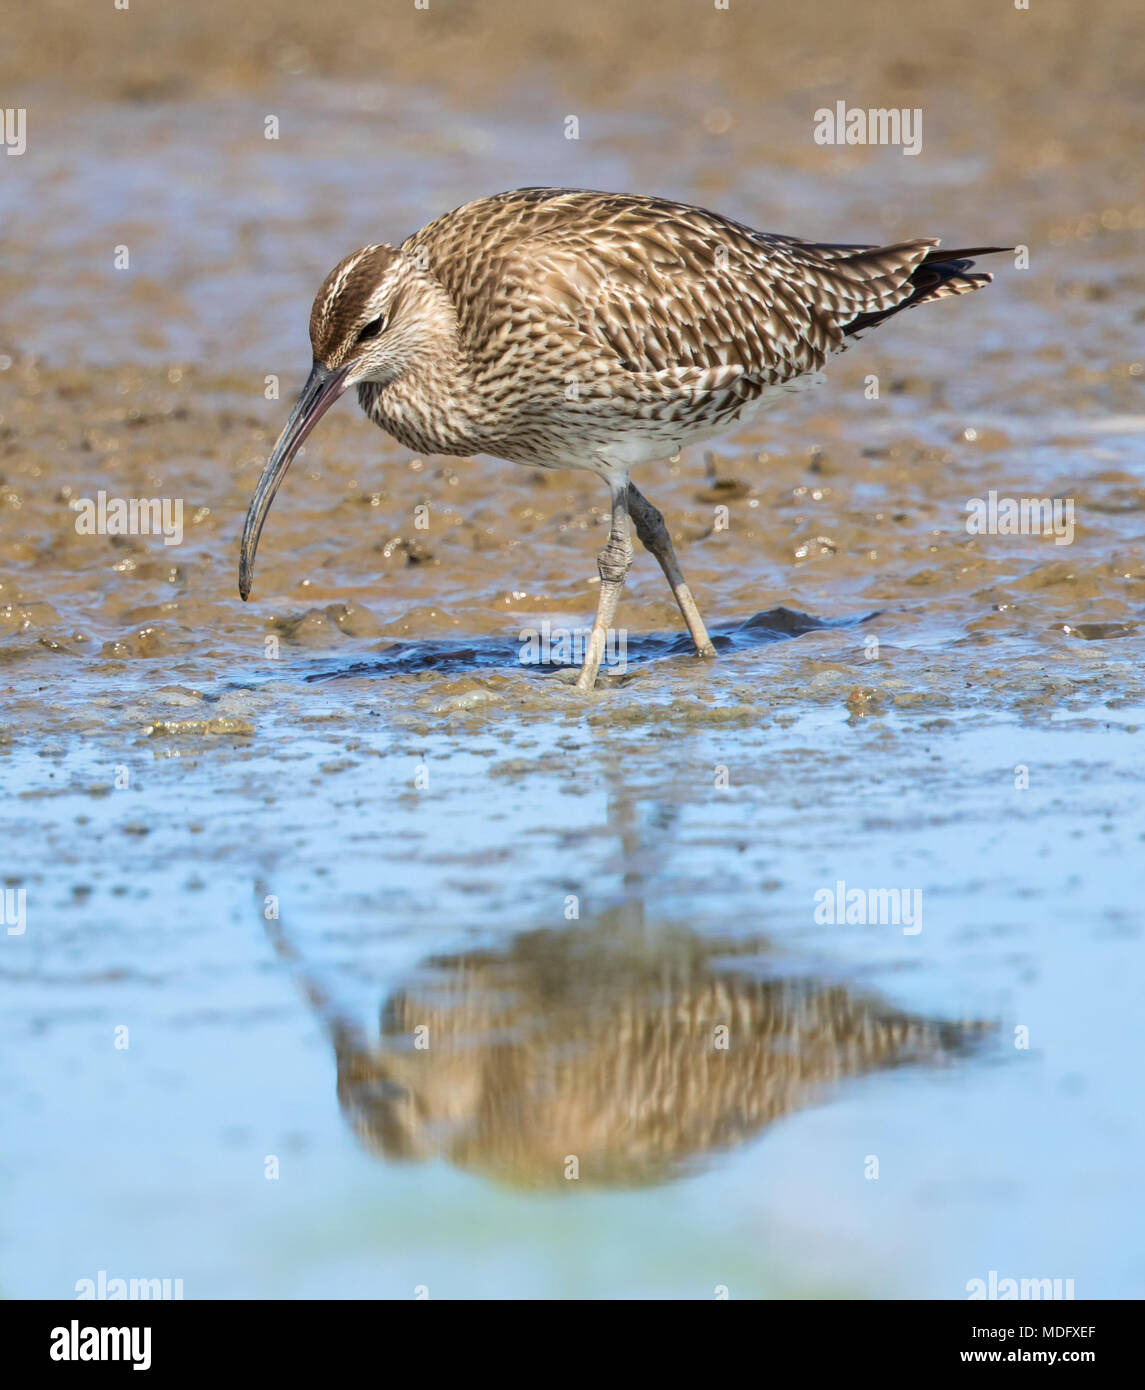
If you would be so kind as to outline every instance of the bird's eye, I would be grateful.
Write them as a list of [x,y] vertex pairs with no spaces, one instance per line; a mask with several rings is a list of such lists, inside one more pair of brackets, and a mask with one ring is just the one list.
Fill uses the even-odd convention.
[[384,315],[379,317],[366,324],[358,333],[356,341],[362,343],[376,338],[381,332],[385,325]]

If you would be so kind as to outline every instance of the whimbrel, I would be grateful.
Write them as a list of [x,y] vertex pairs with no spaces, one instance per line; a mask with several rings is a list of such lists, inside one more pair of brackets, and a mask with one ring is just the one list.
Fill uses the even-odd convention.
[[938,240],[919,238],[888,246],[826,244],[761,232],[704,209],[653,197],[553,188],[525,188],[474,201],[429,223],[398,246],[372,244],[355,251],[329,272],[309,316],[314,366],[251,498],[241,544],[239,587],[244,600],[250,593],[256,548],[269,507],[297,450],[329,407],[353,385],[365,414],[403,445],[418,452],[468,456],[483,453],[522,464],[590,470],[608,483],[611,500],[611,533],[598,559],[601,592],[577,688],[593,688],[632,555],[628,518],[663,570],[700,657],[715,654],[662,516],[629,479],[633,467],[675,456],[684,445],[720,434],[820,374],[828,359],[902,308],[977,289],[993,277],[971,271],[973,257],[1007,248],[940,251]]

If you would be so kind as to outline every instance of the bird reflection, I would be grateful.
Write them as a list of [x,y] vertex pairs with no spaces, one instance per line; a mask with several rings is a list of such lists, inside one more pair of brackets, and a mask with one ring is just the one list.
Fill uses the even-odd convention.
[[[708,1157],[743,1143],[781,1117],[822,1100],[845,1079],[906,1064],[939,1064],[964,1051],[983,1033],[983,1025],[928,1019],[901,1011],[878,997],[808,971],[799,972],[764,940],[721,939],[670,923],[646,921],[639,886],[649,858],[640,855],[631,802],[623,798],[611,811],[624,855],[628,897],[590,920],[523,932],[499,947],[431,957],[384,1001],[376,1037],[368,1035],[307,972],[277,922],[271,925],[279,952],[294,960],[309,1001],[322,1019],[336,1056],[338,1098],[344,1114],[364,1145],[382,1157],[415,1160],[443,1157],[457,1166],[517,1187],[556,1187],[572,1176],[590,1185],[629,1186],[657,1183],[688,1172]],[[670,828],[661,814],[652,837]]]

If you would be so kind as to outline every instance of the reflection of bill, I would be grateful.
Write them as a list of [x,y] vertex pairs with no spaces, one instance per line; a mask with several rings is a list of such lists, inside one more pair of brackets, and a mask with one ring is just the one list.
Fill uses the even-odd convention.
[[871,996],[813,976],[774,975],[761,943],[711,941],[692,932],[631,925],[623,908],[565,930],[524,932],[505,949],[437,958],[418,971],[417,981],[385,1001],[378,1039],[370,1040],[311,986],[307,992],[324,1017],[337,1057],[339,1101],[347,1118],[368,1148],[390,1158],[423,1159],[435,1156],[517,1186],[554,1186],[571,1175],[594,1185],[652,1184],[681,1174],[701,1156],[742,1143],[787,1113],[815,1103],[842,1079],[907,1063],[938,1063],[967,1046],[983,1028],[910,1016]]

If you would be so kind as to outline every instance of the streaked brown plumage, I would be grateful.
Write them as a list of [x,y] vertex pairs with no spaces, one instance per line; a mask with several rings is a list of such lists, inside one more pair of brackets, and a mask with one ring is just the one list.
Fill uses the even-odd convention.
[[660,515],[629,482],[630,470],[737,425],[790,390],[816,380],[831,356],[902,308],[974,290],[992,277],[971,271],[971,257],[1003,248],[940,252],[934,239],[917,239],[886,247],[819,244],[759,231],[702,209],[653,197],[533,187],[481,199],[434,220],[396,248],[379,244],[360,249],[333,269],[316,296],[310,322],[315,368],[253,498],[243,538],[240,590],[247,597],[261,524],[294,452],[327,407],[352,384],[367,415],[405,446],[420,452],[465,455],[487,453],[522,464],[589,469],[609,482],[613,525],[599,560],[601,594],[580,688],[591,688],[631,556],[627,514],[665,571],[700,655],[714,654]]

